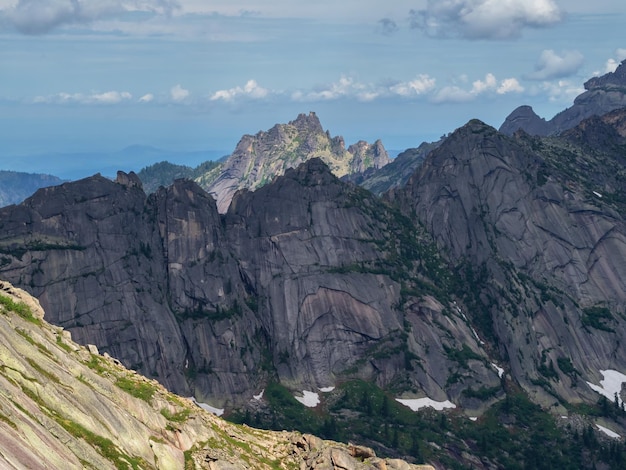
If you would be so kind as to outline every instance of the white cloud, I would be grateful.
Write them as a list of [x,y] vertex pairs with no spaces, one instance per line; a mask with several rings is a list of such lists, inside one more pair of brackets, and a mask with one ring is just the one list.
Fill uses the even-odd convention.
[[[501,95],[509,93],[519,93],[525,91],[516,78],[507,78],[499,82],[493,73],[487,73],[483,79],[475,80],[472,84],[471,89],[467,90],[455,85],[442,88],[435,93],[432,98],[432,102],[441,103],[448,102],[455,103],[466,102],[474,100],[478,96],[489,93],[495,93]],[[460,81],[466,81],[466,77],[462,76]]]
[[[607,60],[603,74],[611,73],[615,71],[619,65],[620,62],[613,58],[611,58]],[[599,75],[602,73],[600,72],[595,72],[594,75]]]
[[127,12],[138,11],[169,15],[180,6],[175,0],[18,0],[14,5],[4,8],[1,12],[3,17],[19,31],[25,34],[44,34],[64,25],[89,23],[99,20],[116,16]]
[[154,96],[152,93],[148,93],[140,97],[138,101],[143,103],[147,103],[152,101],[154,100]]
[[170,96],[172,100],[177,102],[181,102],[188,98],[190,94],[189,90],[185,89],[179,84],[176,85],[170,89]]
[[509,39],[519,37],[525,27],[544,27],[560,22],[564,16],[554,0],[429,0],[425,9],[410,11],[410,23],[412,28],[422,30],[425,34],[435,37],[461,37],[471,39]]
[[566,104],[570,104],[572,100],[585,91],[583,87],[579,84],[574,84],[566,80],[560,80],[556,82],[543,82],[539,88],[541,92],[547,94],[550,102]]
[[472,100],[476,97],[471,92],[464,90],[457,86],[446,86],[435,93],[432,99],[433,102],[438,103],[447,103],[451,102],[456,103],[467,102]]
[[270,91],[262,87],[254,80],[248,80],[244,87],[239,86],[232,88],[218,91],[212,94],[210,98],[211,101],[215,101],[219,100],[226,101],[232,101],[240,97],[245,97],[253,99],[261,99],[267,97]]
[[96,103],[111,104],[119,103],[119,102],[132,99],[132,95],[130,93],[126,92],[109,91],[104,93],[96,94],[91,95],[91,99]]
[[129,101],[132,99],[132,94],[125,91],[107,91],[109,92],[87,94],[79,93],[73,93],[61,92],[53,95],[45,96],[38,96],[33,99],[33,102],[39,104],[116,104]]
[[535,71],[527,76],[533,80],[546,80],[566,77],[572,75],[578,71],[582,65],[584,59],[582,54],[577,51],[564,51],[560,56],[553,50],[544,50],[541,54],[539,59],[535,67]]
[[[603,74],[609,73],[615,71],[622,61],[626,59],[626,49],[620,48],[616,50],[616,58],[611,58],[607,60]],[[596,75],[600,75],[601,73],[597,71]]]
[[356,81],[350,77],[342,76],[338,81],[308,92],[296,91],[291,95],[293,100],[298,101],[327,101],[347,97],[363,97],[365,101],[370,101],[379,95],[374,89]]
[[407,82],[401,82],[388,88],[391,92],[391,93],[406,97],[412,96],[421,95],[431,90],[435,87],[436,80],[428,75],[422,74],[415,79]]
[[337,81],[310,91],[305,91],[299,90],[292,93],[291,98],[295,101],[327,101],[345,98],[366,102],[381,98],[399,97],[404,98],[412,98],[424,95],[434,89],[436,81],[435,79],[426,74],[421,74],[412,80],[400,82],[395,82],[384,84],[363,83],[351,77],[343,76]]
[[517,79],[513,78],[507,78],[502,81],[500,85],[497,89],[496,92],[499,94],[516,93],[520,93],[524,91],[524,88],[520,84]]
[[484,80],[478,80],[474,81],[472,85],[472,89],[471,94],[480,94],[489,90],[494,90],[497,86],[497,81],[495,77],[492,73],[487,73]]

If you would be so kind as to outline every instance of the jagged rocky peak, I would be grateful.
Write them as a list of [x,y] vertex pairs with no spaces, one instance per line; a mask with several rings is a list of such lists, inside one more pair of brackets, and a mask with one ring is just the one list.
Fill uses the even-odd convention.
[[300,130],[308,132],[324,133],[321,123],[318,117],[315,112],[309,112],[308,115],[304,113],[299,114],[295,120],[289,122],[289,124],[295,127]]
[[505,120],[499,130],[508,135],[513,135],[519,128],[532,135],[545,136],[558,134],[574,127],[583,120],[594,115],[600,116],[612,111],[626,106],[626,59],[618,66],[616,70],[599,77],[593,77],[584,84],[585,92],[576,97],[572,106],[559,113],[548,121],[536,115],[530,106],[521,106],[514,110]]
[[382,140],[376,140],[372,145],[362,140],[348,147],[348,152],[354,155],[354,163],[353,167],[356,172],[363,172],[370,168],[379,169],[391,162],[388,154],[381,141]]
[[220,213],[225,213],[234,193],[239,189],[247,189],[254,190],[272,181],[275,177],[283,174],[287,168],[293,168],[313,157],[321,158],[331,169],[335,175],[340,176],[357,172],[370,167],[381,167],[390,161],[380,140],[371,145],[363,142],[346,149],[345,143],[342,137],[332,137],[329,132],[324,130],[316,114],[312,112],[308,114],[301,114],[294,120],[286,124],[277,124],[267,131],[261,131],[254,135],[246,135],[241,139],[232,155],[228,158],[218,172],[214,171],[195,179],[201,186],[214,196]]
[[626,87],[626,60],[623,60],[614,72],[610,72],[600,77],[593,77],[583,84],[586,90],[591,90],[601,88],[607,89],[614,88],[622,89]]
[[129,174],[122,171],[118,171],[117,176],[115,182],[124,186],[129,187],[134,187],[142,189],[143,187],[142,183],[139,177],[132,170]]
[[546,135],[547,124],[545,119],[537,115],[531,106],[527,105],[522,105],[509,114],[502,125],[499,130],[507,135],[511,135],[518,130],[522,129],[526,132],[533,135]]

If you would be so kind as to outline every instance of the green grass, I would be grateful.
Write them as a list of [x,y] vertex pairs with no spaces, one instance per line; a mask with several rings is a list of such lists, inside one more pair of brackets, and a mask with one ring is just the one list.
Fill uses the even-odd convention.
[[10,297],[0,294],[0,305],[6,309],[6,310],[11,311],[17,314],[22,318],[38,326],[42,326],[42,321],[38,318],[34,316],[31,310],[25,303],[21,302],[17,302],[13,301]]
[[71,347],[64,342],[61,335],[57,335],[56,340],[56,344],[66,352],[68,353],[72,353],[73,351]]
[[42,344],[34,340],[30,334],[26,331],[20,328],[16,328],[16,332],[21,336],[30,344],[37,347],[41,352],[51,357],[52,355],[48,349]]
[[112,441],[106,438],[92,432],[75,422],[61,417],[55,417],[56,421],[69,433],[75,437],[82,439],[97,450],[103,457],[110,461],[120,470],[139,470],[147,467],[146,463],[143,459],[129,456],[120,451]]
[[131,377],[121,377],[116,380],[115,384],[123,390],[133,396],[149,403],[157,389],[157,387],[151,383],[140,381]]
[[99,375],[103,376],[110,371],[104,359],[96,355],[92,354],[90,360],[85,363],[89,368],[93,370]]
[[175,413],[171,413],[167,408],[164,408],[159,411],[164,417],[170,421],[181,423],[187,420],[190,414],[190,409],[184,409]]
[[17,430],[17,425],[8,417],[1,413],[0,414],[0,421],[4,422],[5,423],[14,429]]
[[61,383],[58,377],[44,369],[36,363],[33,359],[29,358],[26,358],[27,361],[33,369],[35,369],[38,373],[46,378],[52,382],[59,384]]

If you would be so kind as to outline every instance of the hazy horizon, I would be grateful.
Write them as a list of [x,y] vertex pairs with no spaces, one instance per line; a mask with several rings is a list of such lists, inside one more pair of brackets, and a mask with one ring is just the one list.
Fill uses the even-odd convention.
[[142,2],[42,0],[43,4],[25,0],[0,0],[0,168],[32,172],[28,159],[16,161],[16,156],[80,152],[113,153],[132,145],[146,145],[178,152],[201,151],[232,152],[241,137],[295,119],[299,113],[316,112],[324,128],[350,142],[381,139],[387,149],[402,150],[435,140],[475,118],[497,128],[514,108],[526,104],[547,120],[572,104],[587,79],[611,71],[626,57],[626,43],[622,33],[626,15],[622,0],[581,1],[547,0],[494,2],[487,0],[459,0],[451,3],[425,0],[319,2],[239,0],[213,2],[152,0]]

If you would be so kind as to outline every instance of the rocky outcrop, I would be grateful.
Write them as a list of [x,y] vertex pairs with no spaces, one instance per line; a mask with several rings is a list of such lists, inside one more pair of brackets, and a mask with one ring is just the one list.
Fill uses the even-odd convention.
[[536,115],[530,106],[522,106],[513,111],[505,120],[499,131],[510,136],[520,129],[529,134],[542,136],[555,135],[574,127],[585,119],[595,115],[601,116],[609,112],[626,106],[626,60],[620,64],[616,70],[599,77],[592,78],[584,84],[585,92],[576,97],[572,106],[561,112],[548,121]]
[[254,190],[270,182],[276,177],[281,175],[289,168],[294,168],[311,158],[321,158],[337,177],[357,172],[370,167],[380,168],[389,162],[389,158],[381,142],[377,141],[371,145],[362,141],[346,149],[343,137],[331,137],[328,131],[324,132],[318,117],[312,112],[307,115],[302,113],[293,121],[286,124],[278,124],[267,131],[262,131],[253,136],[247,134],[241,139],[232,155],[221,166],[195,180],[216,199],[219,213],[225,213],[235,192],[240,189]]
[[38,301],[20,289],[0,280],[0,453],[0,467],[7,469],[89,468],[196,469],[222,470],[233,469],[269,469],[278,466],[315,470],[339,468],[349,470],[385,468],[415,470],[434,467],[408,464],[402,460],[378,458],[371,448],[342,444],[294,432],[273,432],[232,425],[203,410],[190,400],[169,393],[157,383],[124,368],[108,355],[101,356],[73,342],[68,331],[46,324]]

